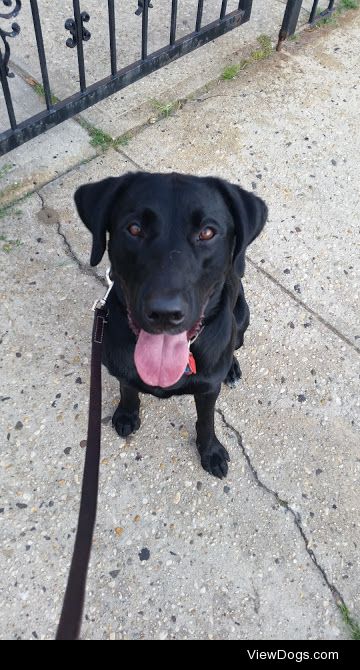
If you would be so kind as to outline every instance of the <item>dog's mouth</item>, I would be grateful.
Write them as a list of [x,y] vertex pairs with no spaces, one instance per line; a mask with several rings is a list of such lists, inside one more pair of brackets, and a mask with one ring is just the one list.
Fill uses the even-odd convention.
[[200,333],[203,327],[204,309],[202,315],[190,330],[175,334],[166,333],[152,334],[140,328],[136,323],[129,308],[127,312],[129,325],[137,339],[134,358],[136,369],[141,379],[149,386],[167,388],[174,385],[183,375],[187,366],[189,358],[189,351],[191,343]]

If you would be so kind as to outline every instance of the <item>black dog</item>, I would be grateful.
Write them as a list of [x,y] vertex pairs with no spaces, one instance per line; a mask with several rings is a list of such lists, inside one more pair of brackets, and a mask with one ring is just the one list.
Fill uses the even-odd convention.
[[267,219],[267,207],[261,199],[237,186],[215,178],[202,178],[178,174],[129,173],[122,177],[106,179],[97,183],[81,186],[74,196],[81,219],[93,235],[91,266],[98,265],[105,251],[107,230],[109,234],[108,248],[114,285],[108,300],[109,315],[105,334],[103,363],[120,382],[121,399],[113,418],[113,425],[120,436],[126,436],[139,428],[139,392],[150,393],[161,398],[184,394],[194,394],[198,418],[196,426],[198,447],[203,468],[219,478],[227,476],[229,455],[217,439],[214,429],[214,408],[223,381],[233,386],[242,374],[232,352],[243,345],[243,335],[249,324],[249,312],[240,278],[244,272],[246,247],[258,236]]

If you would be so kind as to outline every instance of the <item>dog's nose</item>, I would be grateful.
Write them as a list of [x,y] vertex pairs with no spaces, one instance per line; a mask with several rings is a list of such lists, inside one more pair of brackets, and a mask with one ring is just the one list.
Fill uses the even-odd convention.
[[146,314],[148,320],[151,325],[158,328],[173,326],[173,327],[181,325],[185,318],[184,310],[184,306],[180,297],[177,296],[173,297],[153,297],[147,301]]

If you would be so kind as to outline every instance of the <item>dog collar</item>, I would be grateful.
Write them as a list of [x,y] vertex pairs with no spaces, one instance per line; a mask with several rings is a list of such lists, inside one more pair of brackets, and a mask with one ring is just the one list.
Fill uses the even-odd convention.
[[195,375],[197,372],[196,362],[193,354],[190,350],[190,346],[193,344],[203,331],[205,326],[201,325],[197,333],[190,339],[188,343],[189,347],[189,358],[187,366],[184,374],[187,376]]
[[194,358],[193,354],[189,350],[189,358],[187,366],[184,374],[187,376],[195,375],[197,371],[195,358]]

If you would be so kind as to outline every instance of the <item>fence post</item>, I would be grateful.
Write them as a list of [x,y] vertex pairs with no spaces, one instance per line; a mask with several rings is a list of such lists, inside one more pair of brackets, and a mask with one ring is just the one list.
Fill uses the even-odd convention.
[[285,11],[282,26],[280,30],[277,47],[277,51],[281,50],[282,43],[291,35],[295,33],[303,0],[288,0]]
[[244,21],[248,21],[249,20],[251,15],[252,7],[253,0],[240,0],[239,3],[238,9],[244,11]]

